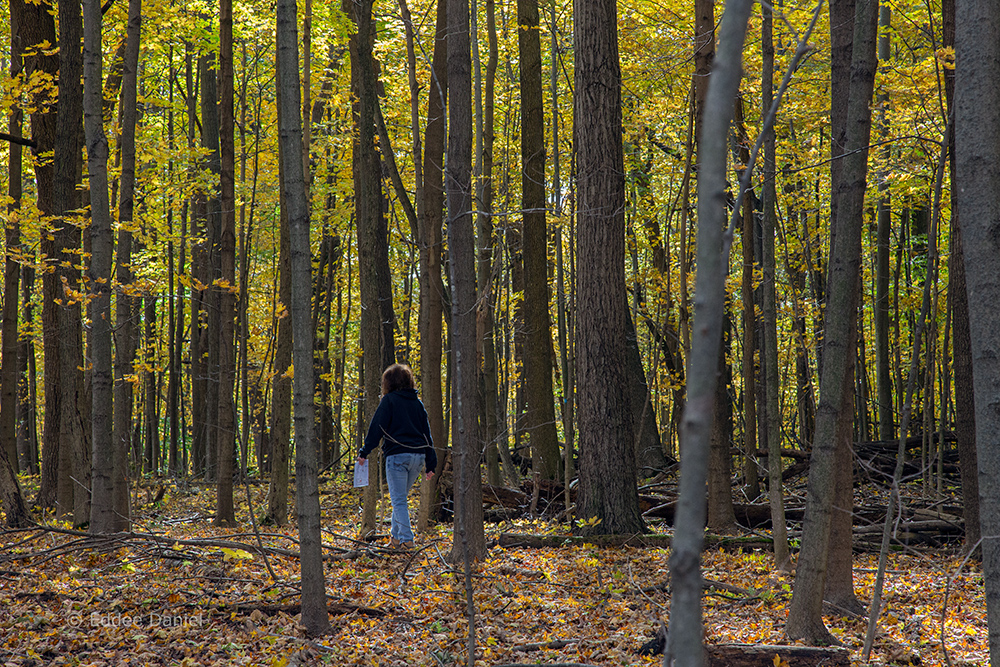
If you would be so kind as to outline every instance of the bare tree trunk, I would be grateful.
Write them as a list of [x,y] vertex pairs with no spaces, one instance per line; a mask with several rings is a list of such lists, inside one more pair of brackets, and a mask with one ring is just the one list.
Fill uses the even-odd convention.
[[320,512],[315,437],[312,331],[310,313],[311,287],[310,217],[302,161],[302,136],[299,116],[300,100],[298,76],[299,63],[296,30],[296,5],[294,0],[279,0],[277,7],[277,65],[281,75],[278,101],[283,110],[279,139],[283,145],[282,156],[285,178],[282,185],[289,218],[292,274],[292,298],[290,306],[294,345],[293,360],[296,370],[294,381],[294,409],[295,415],[297,508],[301,561],[301,619],[308,635],[315,636],[326,634],[330,630],[323,565],[320,526]]
[[577,300],[588,307],[579,310],[576,343],[579,410],[580,487],[577,504],[577,518],[585,522],[584,533],[640,533],[645,528],[638,506],[633,426],[626,375],[627,295],[624,271],[625,245],[625,189],[622,142],[621,83],[615,0],[588,2],[575,2],[574,48],[576,52],[574,113],[578,162],[577,174],[579,204],[577,250]]
[[[768,459],[768,492],[771,511],[775,564],[776,568],[783,571],[791,569],[790,553],[785,517],[782,481],[782,462],[780,453],[782,440],[782,418],[780,404],[780,383],[778,369],[778,343],[777,338],[775,232],[777,224],[775,176],[775,133],[772,124],[765,128],[762,201],[763,211],[762,240],[762,286],[763,295],[762,314],[765,402],[765,412]],[[762,48],[764,64],[762,80],[762,114],[768,113],[773,101],[774,51],[773,40],[773,14],[770,6],[762,5],[763,22],[762,29]]]
[[483,448],[478,422],[478,383],[479,367],[476,348],[476,307],[474,222],[472,215],[472,107],[469,9],[468,0],[448,0],[447,68],[449,85],[448,142],[446,185],[449,215],[448,234],[451,268],[452,308],[453,389],[455,417],[455,531],[451,558],[453,562],[481,560],[486,554],[484,531],[480,464]]
[[222,525],[235,523],[233,488],[236,429],[235,380],[236,376],[235,341],[236,294],[235,255],[236,248],[235,209],[234,83],[233,78],[233,30],[232,0],[220,0],[219,102],[220,142],[220,219],[219,252],[221,267],[221,284],[216,287],[220,320],[219,333],[218,464],[219,469],[216,523]]
[[[427,412],[432,439],[438,454],[438,473],[447,463],[447,432],[444,421],[442,385],[443,288],[442,277],[442,214],[444,203],[443,163],[445,140],[445,113],[448,84],[447,57],[447,0],[438,0],[431,77],[428,87],[428,106],[423,158],[424,194],[418,241],[420,256],[420,297],[421,391]],[[437,486],[441,475],[434,475],[429,479],[423,475],[418,523],[418,530],[425,531],[439,503]]]
[[[57,411],[59,439],[57,501],[59,514],[65,517],[72,513],[74,522],[80,526],[89,520],[90,480],[90,433],[84,429],[84,414],[91,411],[84,394],[81,305],[74,295],[82,290],[77,251],[81,248],[81,231],[68,220],[81,205],[78,187],[82,175],[83,120],[83,49],[74,46],[83,42],[83,22],[80,5],[72,0],[63,0],[59,3],[60,49],[59,88],[60,95],[54,156],[55,168],[54,196],[61,226],[54,232],[57,260],[55,298],[63,302],[56,308],[56,346],[58,350],[60,407]],[[99,79],[95,84],[101,95],[101,83]],[[99,107],[97,111],[99,123],[103,109]]]
[[[874,85],[876,8],[872,3],[859,3],[855,18],[847,130],[842,182],[836,193],[832,207],[835,212],[831,229],[831,246],[819,404],[817,412],[816,433],[810,464],[806,515],[794,589],[786,631],[789,637],[816,643],[830,643],[832,638],[822,621],[824,590],[829,596],[831,579],[827,577],[831,549],[845,549],[850,555],[850,544],[834,543],[831,528],[836,512],[850,524],[852,505],[844,506],[844,492],[850,488],[841,473],[850,473],[849,459],[843,456],[844,448],[850,454],[849,414],[854,414],[851,393],[856,341],[862,221],[871,121],[870,104]],[[853,597],[852,583],[841,581],[836,588],[841,606],[848,601],[845,586]]]
[[[966,288],[965,269],[960,212],[956,204],[957,190],[950,187],[949,194],[952,199],[951,213],[952,241],[949,269],[949,297],[953,305],[953,344],[955,391],[955,427],[959,451],[965,530],[965,550],[975,549],[981,537],[980,522],[980,505],[976,445],[975,401],[969,320],[969,302]],[[942,5],[943,46],[953,46],[955,42],[955,0],[945,0]],[[944,69],[945,89],[949,115],[955,112],[955,69]],[[950,183],[956,183],[955,131],[950,134],[951,148],[949,155]]]
[[701,598],[702,586],[700,563],[706,516],[704,497],[712,426],[715,419],[715,397],[724,312],[724,285],[727,255],[722,236],[726,207],[726,139],[741,76],[741,50],[753,2],[741,0],[727,4],[720,28],[719,54],[714,67],[705,107],[704,125],[701,133],[698,188],[698,213],[699,227],[695,317],[688,377],[688,396],[682,425],[680,490],[670,568],[673,596],[670,615],[671,645],[665,653],[665,665],[671,656],[681,665],[699,665],[703,663]]
[[113,379],[111,313],[111,291],[113,238],[107,176],[108,144],[103,128],[102,53],[102,20],[100,0],[84,0],[84,114],[90,190],[92,254],[89,275],[94,315],[90,331],[88,355],[93,365],[93,506],[89,518],[91,531],[97,534],[116,532],[127,526],[128,516],[121,516],[115,505],[116,461],[120,455],[113,438],[112,406],[113,402]]

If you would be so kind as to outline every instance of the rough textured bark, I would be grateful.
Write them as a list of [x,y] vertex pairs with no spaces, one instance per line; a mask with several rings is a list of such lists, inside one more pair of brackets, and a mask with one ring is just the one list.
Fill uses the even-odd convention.
[[517,0],[519,61],[520,67],[519,87],[521,106],[521,128],[522,251],[524,274],[524,321],[525,349],[523,371],[525,378],[526,408],[525,423],[531,449],[532,470],[543,479],[557,479],[559,472],[559,453],[552,390],[552,365],[553,351],[550,331],[545,186],[545,144],[538,0]]
[[720,30],[720,45],[706,101],[704,123],[701,134],[698,188],[698,250],[694,321],[688,379],[688,393],[681,431],[681,474],[674,537],[670,562],[672,593],[668,655],[683,665],[703,665],[700,556],[703,547],[706,512],[704,497],[712,425],[715,420],[715,399],[724,310],[724,286],[726,260],[722,232],[726,216],[726,136],[733,112],[741,74],[741,53],[752,1],[738,0],[727,4]]
[[484,531],[480,461],[484,448],[478,424],[478,382],[479,366],[476,347],[476,303],[474,220],[472,214],[472,121],[471,60],[469,24],[469,5],[467,0],[448,0],[447,65],[449,87],[447,164],[445,177],[449,216],[448,235],[451,264],[452,305],[451,310],[453,365],[453,406],[455,417],[454,469],[455,473],[455,530],[451,559],[456,562],[481,560],[486,554]]
[[116,449],[113,437],[113,380],[111,302],[113,243],[107,173],[108,145],[103,126],[102,57],[102,20],[100,0],[84,0],[84,118],[90,191],[91,225],[91,258],[89,276],[93,313],[89,342],[88,356],[93,366],[92,394],[93,492],[92,511],[89,518],[91,531],[100,534],[118,531],[125,525],[114,504],[115,467]]
[[[0,443],[13,470],[17,471],[18,459],[16,428],[18,361],[18,319],[20,266],[16,256],[21,251],[20,226],[16,212],[21,204],[23,147],[15,142],[9,142],[8,157],[8,212],[15,214],[9,216],[5,224],[5,250],[2,325],[0,360]],[[23,70],[23,52],[26,46],[34,46],[25,42],[27,35],[23,25],[27,18],[24,0],[13,0],[9,3],[10,19],[10,76],[16,82]],[[11,106],[8,118],[8,132],[11,137],[22,137],[23,110],[15,104]]]
[[638,505],[633,429],[626,376],[627,295],[624,271],[625,243],[625,186],[622,145],[621,82],[615,0],[580,1],[574,2],[575,94],[574,111],[578,167],[577,301],[588,306],[579,311],[576,335],[580,468],[580,486],[577,505],[577,519],[585,523],[585,533],[635,533],[645,529]]
[[[420,303],[419,330],[421,349],[420,369],[421,391],[427,412],[432,439],[438,454],[438,472],[442,470],[446,462],[446,429],[443,416],[442,370],[443,298],[442,267],[442,217],[444,197],[443,163],[445,140],[445,110],[447,90],[447,0],[438,0],[431,78],[428,88],[427,124],[425,130],[423,163],[424,185],[424,199],[419,220],[418,241],[420,261]],[[418,523],[418,530],[425,531],[438,503],[437,485],[441,476],[435,475],[429,479],[423,476]]]
[[323,569],[313,393],[313,334],[310,315],[311,287],[310,219],[302,161],[302,134],[299,116],[300,100],[295,0],[279,0],[277,7],[277,63],[283,85],[278,90],[278,102],[283,111],[279,139],[283,145],[282,158],[285,179],[282,185],[289,217],[292,277],[292,297],[290,309],[293,331],[293,361],[297,369],[293,382],[296,442],[296,499],[301,559],[301,622],[308,634],[314,636],[325,634],[330,628]]
[[[870,3],[860,3],[855,14],[847,130],[842,180],[835,196],[825,316],[825,332],[820,380],[820,401],[817,409],[816,432],[810,464],[807,504],[800,555],[786,632],[790,638],[816,643],[829,643],[833,640],[822,621],[824,589],[829,596],[832,573],[828,576],[829,549],[849,549],[850,541],[835,543],[830,529],[836,513],[851,519],[850,506],[843,506],[844,474],[851,471],[843,455],[843,448],[850,455],[849,418],[844,413],[854,414],[851,389],[855,356],[861,241],[868,148],[871,125],[870,104],[874,87],[876,7]],[[833,592],[840,595],[835,601],[843,607],[848,598],[842,582]]]
[[[41,508],[52,508],[56,500],[57,470],[59,443],[58,416],[60,408],[58,360],[58,329],[57,316],[58,280],[54,272],[45,270],[42,274],[42,327],[44,370],[45,419],[42,434],[42,450],[40,490],[36,502]],[[44,40],[54,44],[57,38],[54,16],[45,7],[28,3],[24,6],[35,17],[24,22],[25,30],[17,32],[28,42],[39,43]],[[56,131],[56,110],[42,108],[31,117],[32,139],[36,142],[35,155],[54,150]],[[47,161],[38,161],[34,164],[39,211],[51,216],[55,211],[54,165]],[[58,55],[38,51],[25,61],[25,67],[29,70],[34,67],[54,77],[57,73],[59,62]],[[42,255],[54,261],[55,243],[48,235],[43,235],[40,245]]]
[[232,0],[220,0],[219,105],[220,135],[220,214],[219,255],[222,281],[216,287],[220,319],[218,332],[219,338],[218,459],[219,465],[217,507],[215,520],[217,524],[235,523],[235,510],[233,502],[233,486],[236,428],[234,391],[236,374],[235,341],[236,293],[235,258],[236,244],[235,233],[235,173],[232,6]]
[[[81,269],[77,252],[81,247],[81,229],[67,221],[81,205],[78,187],[82,175],[83,119],[83,21],[80,4],[71,0],[61,0],[59,4],[60,58],[59,81],[60,99],[56,126],[54,198],[56,211],[62,218],[56,222],[55,238],[56,274],[57,282],[55,298],[62,302],[56,306],[56,359],[59,365],[59,408],[54,416],[59,418],[58,432],[60,441],[58,459],[57,502],[59,514],[65,516],[72,514],[75,524],[81,525],[89,520],[90,458],[89,450],[90,434],[84,426],[84,414],[91,413],[84,392],[81,310]],[[100,80],[95,85],[101,89]]]

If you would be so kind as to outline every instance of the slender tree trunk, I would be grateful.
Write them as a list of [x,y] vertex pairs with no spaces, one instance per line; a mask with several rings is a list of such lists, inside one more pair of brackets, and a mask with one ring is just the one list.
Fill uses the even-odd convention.
[[220,177],[221,181],[219,250],[221,269],[221,283],[217,288],[217,302],[220,314],[219,339],[218,458],[219,467],[217,508],[215,522],[223,525],[235,522],[235,510],[233,500],[233,486],[236,427],[236,407],[234,398],[236,373],[235,344],[236,293],[235,256],[235,156],[234,133],[233,29],[232,0],[220,0],[220,75],[219,79],[220,89],[219,119],[220,127]]
[[221,290],[219,289],[222,269],[220,192],[216,188],[215,183],[221,181],[220,122],[218,79],[214,54],[208,54],[200,58],[201,76],[201,136],[202,146],[206,151],[206,165],[212,177],[213,184],[206,194],[206,255],[204,261],[205,288],[203,292],[207,314],[207,330],[204,338],[207,355],[205,410],[205,472],[207,480],[223,482],[220,478],[220,451],[221,425],[219,421],[221,385],[220,367],[222,314],[220,308]]
[[119,110],[119,119],[122,129],[119,144],[121,171],[119,194],[119,225],[115,272],[117,285],[115,296],[116,323],[115,327],[114,392],[113,442],[111,480],[112,503],[117,517],[107,517],[109,532],[125,531],[129,525],[128,490],[127,486],[129,444],[131,436],[133,411],[133,373],[137,339],[136,324],[132,317],[134,309],[132,259],[135,179],[135,134],[137,119],[137,76],[141,27],[141,0],[130,0],[128,24]]
[[[790,553],[785,517],[782,480],[782,462],[780,453],[782,440],[782,418],[780,404],[780,383],[778,369],[778,345],[777,336],[775,234],[777,223],[775,134],[772,124],[765,129],[764,148],[762,203],[763,208],[762,247],[763,304],[762,313],[763,347],[765,378],[765,412],[768,459],[768,492],[771,511],[775,566],[782,571],[791,569]],[[764,65],[762,79],[762,114],[768,114],[773,101],[774,50],[773,41],[773,14],[770,6],[762,4],[762,48]]]
[[478,199],[480,212],[476,217],[477,239],[479,258],[477,277],[478,297],[478,336],[482,350],[483,436],[486,446],[487,482],[494,485],[502,484],[500,453],[502,435],[501,416],[504,412],[500,404],[496,340],[495,313],[497,278],[494,274],[494,261],[495,246],[493,239],[494,182],[493,178],[495,133],[495,84],[498,61],[498,46],[494,0],[485,0],[488,43],[488,56],[486,70],[483,109],[481,164]]
[[[283,189],[279,201],[281,208],[279,219],[280,234],[279,243],[278,274],[279,279],[278,300],[274,321],[275,337],[274,374],[272,380],[272,390],[270,439],[271,450],[270,465],[270,478],[266,503],[267,507],[263,522],[281,526],[286,525],[288,513],[289,457],[291,432],[291,389],[292,379],[289,372],[292,368],[292,331],[287,309],[291,301],[291,284],[289,224]],[[285,178],[283,147],[279,142],[279,182]],[[284,83],[278,72],[277,87],[282,88]],[[278,111],[281,115],[283,111],[279,105]],[[279,127],[283,123],[279,117]]]
[[688,377],[688,396],[682,424],[680,493],[670,565],[672,592],[670,645],[664,659],[672,657],[681,665],[699,665],[703,664],[700,561],[706,516],[704,499],[712,424],[716,420],[714,404],[724,313],[724,285],[727,257],[723,250],[722,229],[726,215],[726,136],[739,87],[742,46],[753,2],[742,0],[727,4],[720,28],[720,53],[714,68],[705,108],[705,121],[701,135],[698,190],[698,268],[696,288],[696,308]]
[[116,532],[128,525],[128,516],[122,516],[115,505],[116,459],[121,456],[114,442],[112,413],[113,395],[112,334],[111,327],[112,255],[114,240],[112,230],[107,175],[108,145],[103,127],[102,54],[102,18],[100,0],[84,0],[84,120],[87,148],[91,214],[91,261],[89,274],[94,316],[90,330],[88,356],[93,366],[92,440],[93,444],[93,504],[89,519],[91,532],[98,534]]
[[297,507],[301,570],[301,619],[308,635],[315,636],[326,634],[330,629],[323,567],[320,525],[320,511],[315,436],[312,331],[310,313],[311,285],[310,218],[302,162],[302,137],[299,117],[300,99],[297,73],[299,66],[296,30],[295,0],[279,0],[277,7],[277,63],[282,83],[278,90],[278,103],[283,108],[279,140],[283,144],[282,157],[285,179],[282,185],[289,218],[292,277],[292,298],[290,306],[293,331],[293,362],[297,369],[294,379],[294,410],[295,414]]
[[517,0],[520,75],[521,127],[522,252],[524,271],[524,322],[525,350],[523,370],[525,377],[526,406],[525,420],[531,449],[532,469],[542,479],[558,479],[560,459],[553,402],[552,379],[552,343],[550,330],[545,185],[545,147],[541,57],[538,0]]
[[479,366],[476,347],[476,305],[474,221],[472,215],[472,106],[469,10],[468,0],[448,0],[447,66],[449,89],[446,187],[449,216],[448,232],[452,290],[451,323],[454,379],[452,383],[455,417],[455,531],[451,558],[453,562],[481,560],[486,554],[483,521],[480,463],[483,447],[478,422],[478,384]]
[[[438,472],[442,471],[447,461],[447,432],[444,420],[444,398],[442,392],[443,285],[442,280],[442,230],[444,199],[443,161],[445,142],[445,114],[448,86],[447,53],[447,0],[438,0],[431,77],[428,87],[427,125],[425,129],[423,162],[424,186],[423,213],[420,217],[418,245],[420,254],[420,293],[421,391],[427,411],[432,440],[438,453]],[[417,530],[425,531],[439,504],[438,484],[441,475],[435,475],[429,479],[423,478]]]

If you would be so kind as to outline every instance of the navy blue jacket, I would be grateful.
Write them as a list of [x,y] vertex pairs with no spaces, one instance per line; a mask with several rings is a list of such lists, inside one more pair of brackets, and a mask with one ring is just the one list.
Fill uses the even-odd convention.
[[438,462],[432,441],[426,411],[415,390],[406,388],[397,390],[383,396],[369,426],[359,458],[366,458],[378,446],[380,439],[383,444],[383,453],[387,456],[404,453],[424,453],[426,470],[433,473]]

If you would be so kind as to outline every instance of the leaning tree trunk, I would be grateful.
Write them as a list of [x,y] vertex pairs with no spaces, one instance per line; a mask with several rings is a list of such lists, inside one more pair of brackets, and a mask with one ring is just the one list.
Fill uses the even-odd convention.
[[688,377],[688,396],[682,424],[680,489],[670,567],[673,595],[670,622],[671,645],[668,654],[681,665],[703,665],[701,598],[702,588],[700,562],[706,518],[705,491],[711,432],[715,416],[715,398],[724,313],[724,285],[727,258],[723,251],[722,230],[726,215],[726,140],[741,76],[741,50],[752,5],[751,0],[737,0],[727,5],[720,29],[719,50],[707,95],[700,147],[698,190],[698,218],[699,222],[695,312]]

